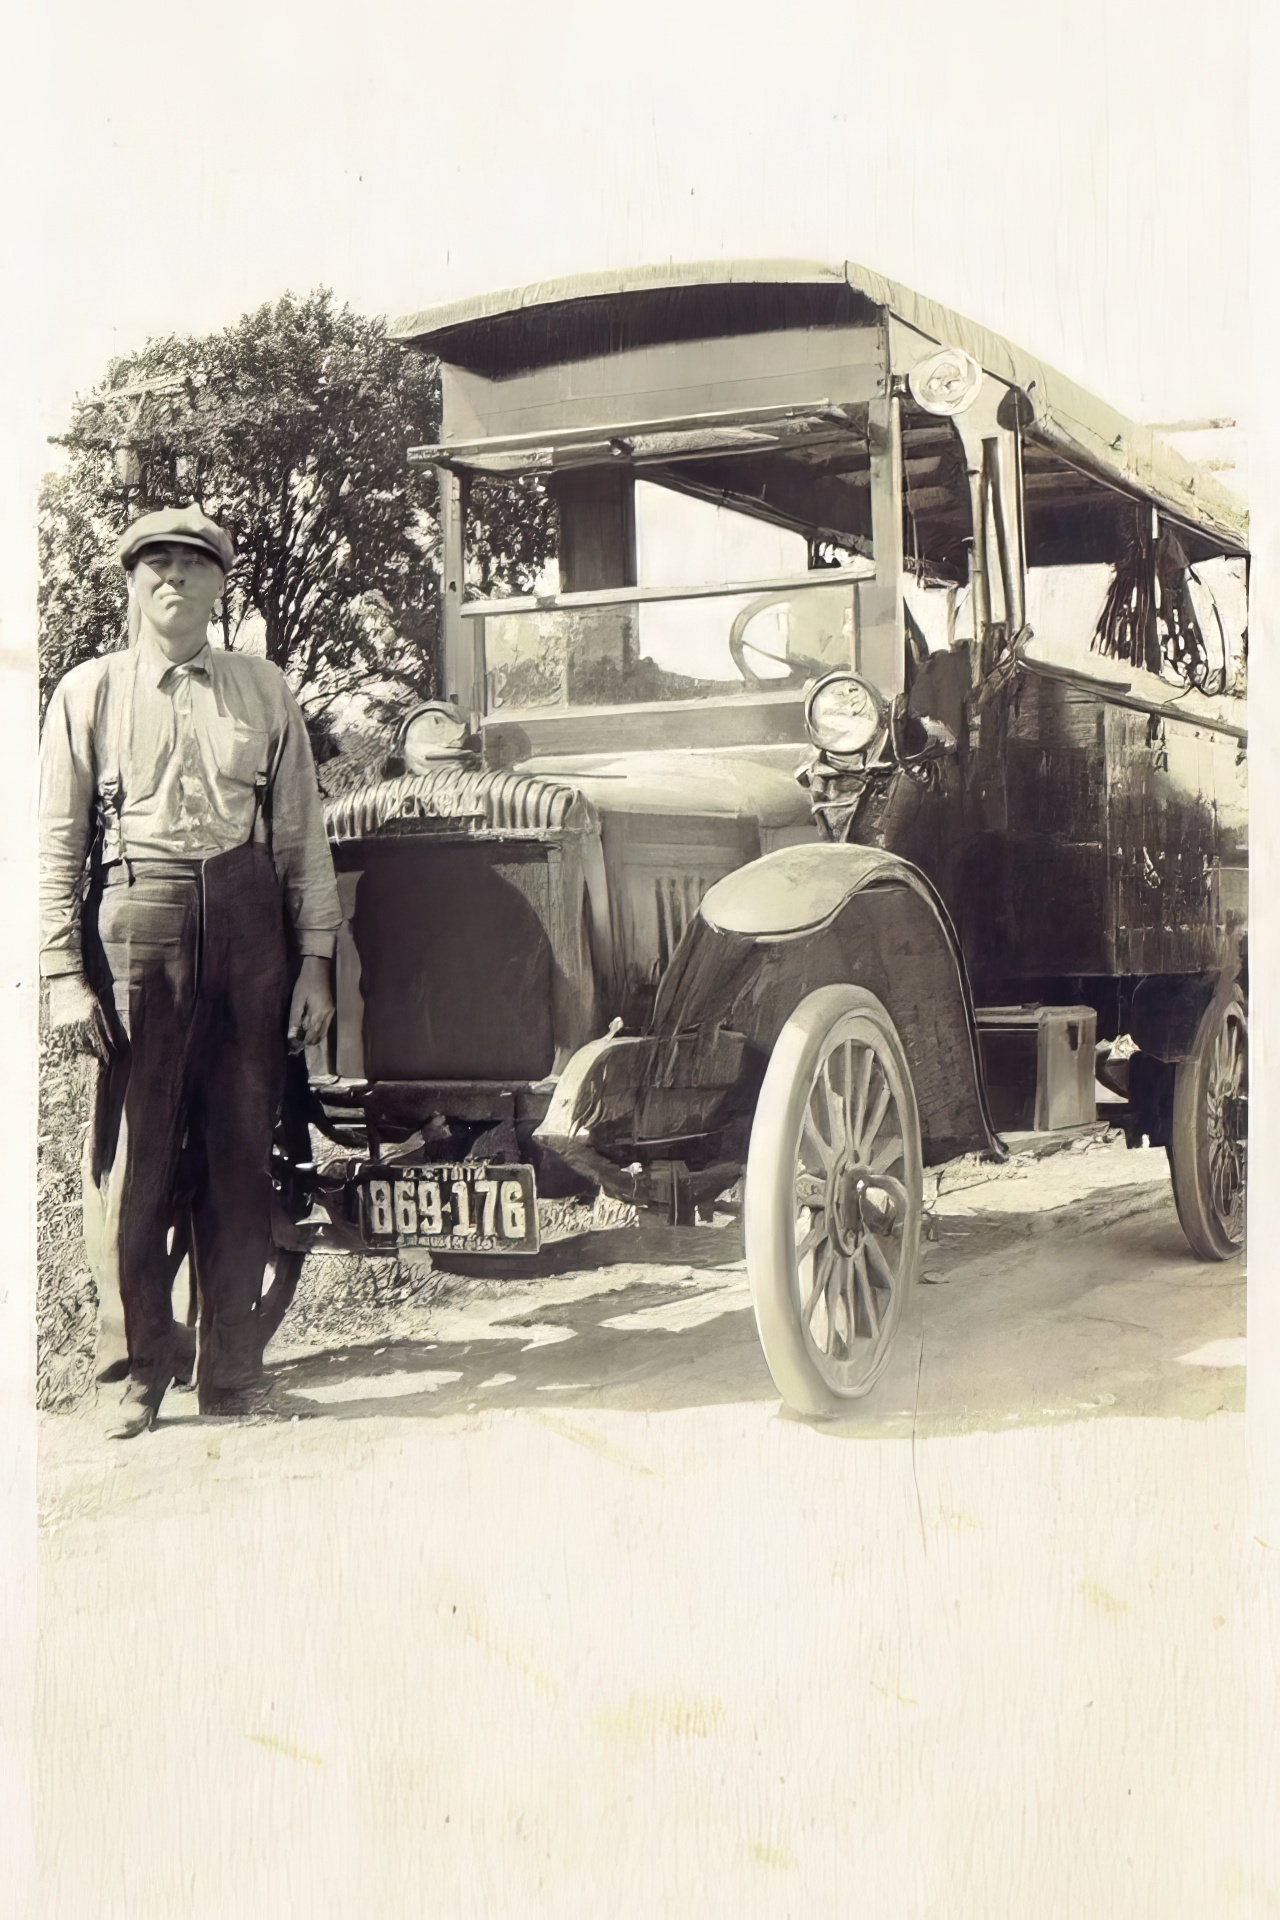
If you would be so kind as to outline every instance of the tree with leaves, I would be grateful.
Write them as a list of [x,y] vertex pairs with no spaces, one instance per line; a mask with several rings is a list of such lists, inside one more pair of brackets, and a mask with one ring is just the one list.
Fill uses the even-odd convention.
[[[302,299],[288,294],[208,338],[163,337],[111,363],[103,383],[73,404],[64,468],[46,479],[40,500],[40,664],[44,695],[73,664],[126,642],[126,589],[114,552],[119,533],[138,513],[194,500],[231,532],[238,555],[220,609],[223,644],[258,648],[286,672],[320,745],[358,700],[373,720],[438,690],[439,544],[434,473],[407,464],[407,446],[436,440],[439,426],[438,363],[390,341],[382,321],[357,315],[321,289]],[[550,506],[540,484],[473,490],[478,584],[482,591],[529,591],[550,549]]]

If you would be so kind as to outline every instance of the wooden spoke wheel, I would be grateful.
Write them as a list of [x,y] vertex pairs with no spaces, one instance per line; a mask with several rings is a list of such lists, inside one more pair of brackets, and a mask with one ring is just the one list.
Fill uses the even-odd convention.
[[803,1000],[781,1030],[762,1086],[750,1141],[744,1196],[744,1228],[748,1271],[760,1336],[774,1382],[786,1403],[805,1415],[830,1416],[871,1388],[882,1372],[917,1276],[923,1202],[919,1115],[910,1073],[898,1032],[883,1005],[865,989],[838,984],[818,990]]
[[1248,1081],[1247,1015],[1242,995],[1236,990],[1216,997],[1202,1017],[1191,1052],[1175,1069],[1172,1137],[1168,1148],[1176,1208],[1183,1231],[1194,1252],[1205,1261],[1225,1261],[1241,1251],[1245,1241]]

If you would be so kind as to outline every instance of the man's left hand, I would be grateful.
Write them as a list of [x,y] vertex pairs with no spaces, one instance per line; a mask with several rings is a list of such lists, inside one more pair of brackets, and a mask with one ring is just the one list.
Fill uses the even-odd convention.
[[335,1013],[331,982],[331,963],[327,958],[305,954],[293,993],[288,1020],[288,1037],[290,1048],[295,1051],[318,1045],[326,1034]]

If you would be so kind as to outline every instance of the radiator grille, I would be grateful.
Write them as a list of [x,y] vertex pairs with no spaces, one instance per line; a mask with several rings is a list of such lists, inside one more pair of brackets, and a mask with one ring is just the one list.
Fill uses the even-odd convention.
[[365,1072],[371,1080],[539,1079],[550,1070],[554,1055],[552,1020],[554,961],[547,926],[553,912],[552,888],[556,885],[544,844],[446,843],[417,838],[370,843],[364,851],[351,925],[361,972]]
[[699,874],[661,874],[655,881],[659,967],[665,970],[684,932],[696,914],[699,902],[711,883],[710,879]]
[[383,831],[412,832],[416,823],[427,827],[432,821],[469,823],[488,831],[555,831],[587,823],[591,811],[576,789],[564,782],[511,771],[476,769],[447,763],[428,774],[407,774],[370,783],[331,801],[324,811],[329,838],[336,843],[361,839]]

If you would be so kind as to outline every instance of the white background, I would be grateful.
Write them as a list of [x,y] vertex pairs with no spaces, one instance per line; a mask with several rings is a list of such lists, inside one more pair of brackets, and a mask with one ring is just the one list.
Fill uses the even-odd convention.
[[[35,489],[73,395],[101,378],[108,358],[162,332],[212,330],[278,293],[326,284],[361,309],[398,311],[555,274],[652,260],[768,255],[860,260],[990,325],[1143,420],[1230,414],[1252,429],[1250,491],[1255,514],[1254,767],[1274,757],[1275,675],[1266,658],[1276,575],[1274,213],[1277,8],[1238,0],[897,1],[894,6],[814,0],[654,0],[626,9],[588,0],[439,5],[436,0],[258,1],[182,10],[48,0],[7,28],[3,466],[0,663],[4,669],[2,986],[9,1007],[4,1098],[7,1262],[0,1270],[0,1389],[16,1424],[0,1473],[14,1525],[6,1556],[6,1619],[16,1638],[0,1687],[0,1724],[21,1731],[32,1643],[31,1279],[33,918],[30,911]],[[1257,1182],[1251,1236],[1252,1402],[1260,1447],[1277,1431],[1258,1377],[1275,1340],[1274,1205]],[[0,1816],[13,1822],[9,1885],[22,1875],[23,1787],[10,1746]],[[1277,884],[1269,834],[1255,833],[1254,897],[1266,903]],[[1255,1088],[1275,1047],[1265,998],[1256,1027]],[[1255,1123],[1255,1165],[1272,1157]]]

